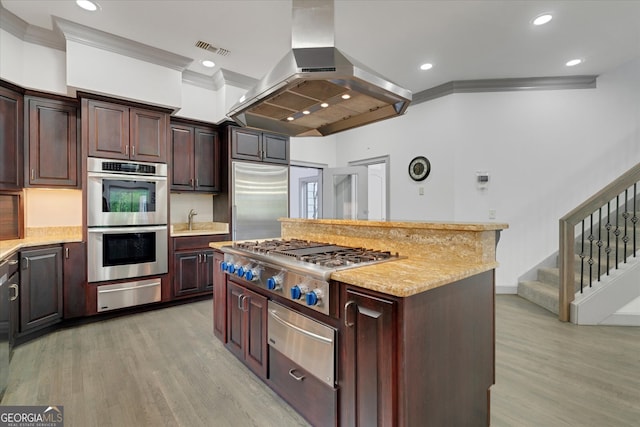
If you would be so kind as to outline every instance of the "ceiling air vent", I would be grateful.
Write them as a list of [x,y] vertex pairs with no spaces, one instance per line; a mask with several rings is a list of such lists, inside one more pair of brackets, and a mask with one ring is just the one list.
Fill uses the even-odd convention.
[[229,50],[223,48],[219,48],[214,46],[207,42],[199,40],[195,44],[195,46],[204,50],[223,56],[227,56],[230,52]]

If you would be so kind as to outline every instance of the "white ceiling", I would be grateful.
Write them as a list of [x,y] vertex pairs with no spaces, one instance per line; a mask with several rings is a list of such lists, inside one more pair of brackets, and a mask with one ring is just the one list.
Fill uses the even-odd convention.
[[[640,56],[640,1],[482,1],[429,1],[335,0],[335,44],[339,49],[393,81],[415,93],[450,81],[494,78],[531,77],[602,74]],[[221,68],[255,78],[262,78],[291,47],[291,0],[205,1],[97,0],[102,10],[92,13],[79,9],[74,1],[36,0],[0,0],[5,8],[31,25],[53,29],[51,16],[55,16],[193,59],[187,69],[210,76]],[[210,53],[194,46],[199,39],[231,51],[226,57]],[[534,27],[530,20],[544,12],[553,13],[554,19],[546,26]],[[583,58],[584,64],[570,68],[563,64],[572,58]],[[207,69],[198,63],[202,59],[211,59],[217,64],[215,69]],[[417,68],[424,62],[434,63],[433,70],[421,71]]]

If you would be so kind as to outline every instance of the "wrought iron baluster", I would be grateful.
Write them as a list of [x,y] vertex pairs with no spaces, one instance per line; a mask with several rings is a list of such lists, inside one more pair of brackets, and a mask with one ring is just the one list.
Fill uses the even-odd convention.
[[607,221],[606,225],[607,235],[607,244],[605,249],[606,257],[607,255],[606,262],[606,272],[608,276],[610,273],[610,261],[611,249],[610,245],[611,231],[612,226],[611,223],[611,213],[610,200],[607,204]]
[[[585,247],[584,237],[585,231],[585,227],[584,218],[581,222],[582,226],[581,239],[581,251],[579,256],[581,260],[580,267],[580,292],[583,293],[584,279],[584,269]],[[572,291],[575,292],[575,289]]]
[[628,232],[628,226],[627,228],[629,215],[628,208],[628,189],[625,189],[624,211],[622,215],[624,219],[624,234],[622,239],[624,244],[623,259],[624,263],[628,262],[627,261],[627,247],[629,239]]
[[620,207],[619,199],[620,195],[616,196],[616,212],[615,219],[616,223],[614,232],[615,238],[615,268],[617,269],[618,268],[619,260],[619,240],[620,232],[619,223],[620,211],[619,213]]
[[636,257],[637,247],[637,236],[636,234],[638,218],[637,215],[637,183],[634,183],[633,190],[634,193],[633,198],[633,215],[631,220],[633,229],[633,256]]
[[603,243],[602,238],[602,206],[598,210],[598,238],[597,242],[598,250],[598,260],[597,273],[598,281],[600,281],[602,273],[601,269],[602,263],[602,247]]
[[589,256],[588,260],[589,268],[589,287],[593,286],[592,285],[593,279],[593,243],[594,239],[593,230],[593,212],[590,216],[590,233],[588,237],[589,243]]

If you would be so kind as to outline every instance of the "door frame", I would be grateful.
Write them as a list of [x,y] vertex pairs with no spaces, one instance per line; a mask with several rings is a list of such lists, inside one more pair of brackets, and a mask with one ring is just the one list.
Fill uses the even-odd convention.
[[390,215],[390,155],[383,155],[385,156],[380,156],[358,160],[348,162],[348,166],[366,166],[383,163],[385,164],[385,219],[389,221]]

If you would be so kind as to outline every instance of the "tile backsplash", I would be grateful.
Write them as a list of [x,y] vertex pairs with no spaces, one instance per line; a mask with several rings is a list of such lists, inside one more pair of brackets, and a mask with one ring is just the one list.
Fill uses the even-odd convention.
[[188,214],[190,209],[194,209],[198,214],[193,219],[194,222],[213,222],[213,195],[209,194],[185,193],[170,193],[170,223],[186,223],[188,220]]

